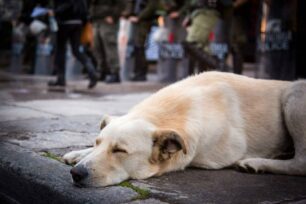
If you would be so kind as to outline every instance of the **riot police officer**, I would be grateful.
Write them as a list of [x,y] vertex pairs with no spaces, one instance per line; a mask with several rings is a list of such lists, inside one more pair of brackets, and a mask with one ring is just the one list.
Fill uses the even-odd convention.
[[119,20],[123,7],[123,1],[119,0],[91,0],[90,9],[90,15],[93,22],[94,32],[94,53],[97,60],[101,75],[101,79],[104,79],[106,83],[115,83],[120,82],[119,71],[119,62],[117,42],[118,24]]
[[124,17],[129,19],[132,24],[132,37],[131,35],[132,40],[131,44],[133,44],[134,50],[133,54],[135,59],[135,64],[131,78],[132,81],[145,81],[147,73],[148,67],[145,56],[145,44],[148,34],[150,31],[152,19],[154,19],[155,15],[156,8],[157,6],[156,1],[152,0],[126,0],[126,5],[123,14]]
[[213,69],[217,68],[221,66],[219,61],[208,53],[207,48],[210,33],[214,28],[219,18],[222,17],[228,20],[229,16],[232,6],[232,0],[192,0],[190,1],[186,1],[184,8],[189,14],[183,23],[183,27],[188,27],[187,32],[186,42],[184,44],[187,53],[192,57],[199,62],[202,70],[207,69]]

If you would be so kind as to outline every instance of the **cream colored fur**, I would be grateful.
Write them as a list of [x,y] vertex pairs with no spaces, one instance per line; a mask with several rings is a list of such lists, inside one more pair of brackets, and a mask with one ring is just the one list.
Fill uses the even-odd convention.
[[[86,150],[72,152],[65,155],[64,160],[68,163],[78,163],[73,170],[73,174],[78,174],[80,168],[87,171],[86,177],[74,182],[87,186],[103,186],[115,184],[130,178],[143,179],[170,171],[181,170],[189,166],[193,166],[208,169],[219,169],[236,165],[243,169],[248,170],[297,175],[306,175],[306,144],[306,99],[306,91],[306,82],[295,83],[279,81],[254,79],[227,73],[208,72],[191,77],[162,89],[133,108],[128,114],[114,119],[104,118],[102,122],[102,129],[93,148]],[[292,142],[299,141],[301,147],[295,153],[295,157],[288,160],[274,160],[273,158],[282,155]],[[295,115],[300,118],[299,125],[292,124]],[[297,108],[294,104],[298,104],[299,110],[294,112]],[[289,127],[290,137],[286,128]],[[294,93],[299,91],[300,95]]]

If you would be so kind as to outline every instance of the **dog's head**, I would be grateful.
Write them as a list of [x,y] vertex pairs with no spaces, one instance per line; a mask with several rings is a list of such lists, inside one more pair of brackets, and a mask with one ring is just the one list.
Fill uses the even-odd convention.
[[96,139],[93,151],[78,163],[71,171],[75,184],[83,186],[105,186],[119,183],[130,178],[135,179],[145,179],[161,173],[162,169],[171,164],[175,158],[181,151],[186,154],[186,147],[184,141],[175,131],[171,130],[158,129],[152,124],[142,119],[132,119],[125,117],[121,117],[113,119],[109,117],[105,117],[102,122],[100,135]]

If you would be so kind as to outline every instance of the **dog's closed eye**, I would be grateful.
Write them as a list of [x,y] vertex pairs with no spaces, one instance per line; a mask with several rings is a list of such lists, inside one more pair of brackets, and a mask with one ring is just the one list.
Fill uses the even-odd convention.
[[118,147],[114,147],[112,150],[112,153],[123,153],[127,154],[128,152],[124,149]]

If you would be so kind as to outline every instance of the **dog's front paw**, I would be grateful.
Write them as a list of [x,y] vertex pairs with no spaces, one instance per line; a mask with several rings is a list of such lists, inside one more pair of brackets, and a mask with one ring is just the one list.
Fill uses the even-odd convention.
[[249,159],[247,159],[241,160],[237,162],[235,167],[240,171],[250,173],[264,173],[263,165],[262,164],[261,159],[251,158]]
[[77,151],[74,151],[70,152],[66,154],[63,156],[63,160],[66,164],[70,165],[74,165],[79,162],[82,158],[80,153]]

